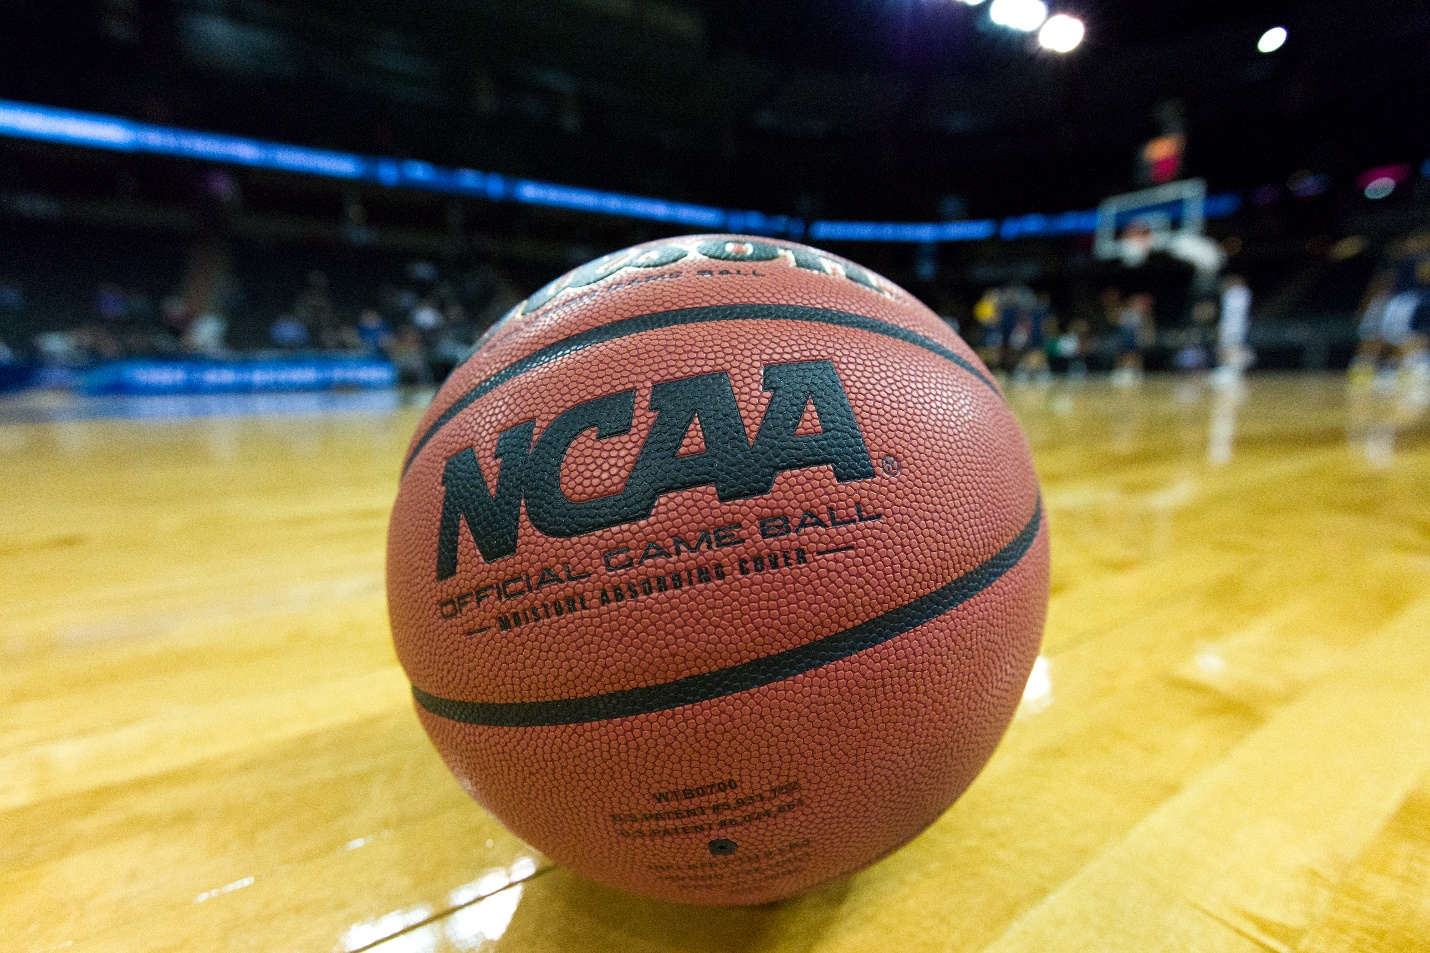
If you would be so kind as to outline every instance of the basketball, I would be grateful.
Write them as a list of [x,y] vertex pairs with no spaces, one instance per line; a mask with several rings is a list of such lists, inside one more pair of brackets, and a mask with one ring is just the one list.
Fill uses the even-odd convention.
[[962,340],[907,292],[853,263],[802,245],[734,236],[698,236],[634,247],[596,260],[551,283],[508,314],[442,388],[413,439],[389,527],[388,592],[394,641],[427,733],[465,789],[520,836],[562,863],[598,881],[655,897],[697,904],[759,903],[787,896],[857,870],[906,843],[947,809],[987,761],[1013,715],[1039,647],[1049,588],[1046,525],[1028,448],[992,377]]

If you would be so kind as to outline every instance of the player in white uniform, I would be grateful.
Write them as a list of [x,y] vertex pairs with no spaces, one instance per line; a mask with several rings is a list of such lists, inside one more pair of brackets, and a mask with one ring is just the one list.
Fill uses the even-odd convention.
[[1393,281],[1391,273],[1382,271],[1373,277],[1363,299],[1357,331],[1359,342],[1356,355],[1350,369],[1352,382],[1365,385],[1375,376],[1386,347],[1383,338],[1383,329],[1385,308],[1393,292]]
[[1382,322],[1382,339],[1398,360],[1398,371],[1400,383],[1417,406],[1423,408],[1430,400],[1430,354],[1426,351],[1430,343],[1430,293],[1421,287],[1412,287],[1395,294],[1386,302]]
[[1367,293],[1358,330],[1361,343],[1351,369],[1352,381],[1361,385],[1367,384],[1381,371],[1396,370],[1419,400],[1430,388],[1430,255],[1422,262],[1410,262],[1404,267],[1405,279],[1398,287],[1394,274],[1384,271],[1375,277]]
[[1385,301],[1381,310],[1380,326],[1380,339],[1398,355],[1405,351],[1415,336],[1416,317],[1422,303],[1423,294],[1421,290],[1413,288],[1397,292]]
[[1244,279],[1238,275],[1230,275],[1223,282],[1218,330],[1218,367],[1234,372],[1243,370],[1250,365],[1252,355],[1246,344],[1249,328],[1252,294]]

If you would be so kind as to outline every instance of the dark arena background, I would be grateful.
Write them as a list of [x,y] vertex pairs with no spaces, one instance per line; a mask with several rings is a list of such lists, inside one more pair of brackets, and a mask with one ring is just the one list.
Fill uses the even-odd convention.
[[[1430,947],[1430,7],[1407,0],[1149,3],[1120,0],[532,0],[0,0],[0,593],[0,948],[25,951],[1030,950],[1407,951]],[[868,870],[791,900],[747,909],[697,909],[643,899],[588,882],[529,847],[466,797],[423,737],[388,635],[383,540],[411,434],[441,384],[496,322],[571,268],[633,244],[710,233],[815,246],[883,275],[922,300],[982,357],[1029,438],[1052,538],[1052,598],[1042,649],[1007,737],[969,792],[918,839]]]

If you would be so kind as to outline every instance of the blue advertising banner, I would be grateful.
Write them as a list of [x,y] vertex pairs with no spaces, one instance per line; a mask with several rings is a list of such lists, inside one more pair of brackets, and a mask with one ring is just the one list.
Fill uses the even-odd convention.
[[126,359],[106,363],[85,371],[80,377],[79,390],[88,395],[176,395],[295,392],[393,388],[397,384],[396,368],[387,361],[364,358],[341,358],[314,356],[240,361],[166,359]]

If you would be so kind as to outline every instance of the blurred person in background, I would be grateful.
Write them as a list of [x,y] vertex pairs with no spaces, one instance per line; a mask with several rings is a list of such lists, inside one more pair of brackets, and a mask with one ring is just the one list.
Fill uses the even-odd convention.
[[111,283],[104,283],[99,286],[95,296],[95,309],[101,321],[112,323],[123,323],[129,318],[129,304],[127,295],[118,285]]
[[310,339],[309,331],[306,325],[292,314],[280,315],[270,326],[269,337],[272,345],[284,350],[298,350],[307,346]]
[[98,323],[92,323],[73,332],[79,347],[87,353],[90,362],[98,362],[115,360],[123,356],[123,350],[118,341],[109,329]]
[[227,328],[227,320],[216,312],[209,311],[196,317],[189,325],[184,334],[183,343],[184,349],[192,354],[210,358],[224,358],[229,353],[224,341]]
[[1430,294],[1424,294],[1412,322],[1412,332],[1407,341],[1401,367],[1401,372],[1406,389],[1406,395],[1416,406],[1423,408],[1430,405]]
[[1424,320],[1422,316],[1426,296],[1424,286],[1411,286],[1387,295],[1378,310],[1380,355],[1387,371],[1407,366],[1407,359],[1413,362],[1424,350]]
[[1408,286],[1391,297],[1385,306],[1383,321],[1383,340],[1390,347],[1400,384],[1417,403],[1424,403],[1430,388],[1430,255],[1408,271]]
[[78,367],[88,363],[88,356],[80,346],[74,332],[58,331],[45,331],[35,335],[33,341],[34,350],[40,363],[48,367]]
[[[438,383],[444,378],[438,375],[446,363],[446,359],[438,360],[436,354],[444,336],[445,319],[434,296],[429,295],[420,299],[408,316],[408,324],[404,331],[413,331],[417,342],[421,349],[426,368],[421,383]],[[399,340],[406,336],[399,331]]]
[[1047,351],[1048,341],[1056,336],[1056,317],[1052,308],[1050,296],[1045,292],[1039,292],[1028,304],[1020,316],[1014,339],[1015,348],[1018,355],[1014,369],[1014,380],[1029,382],[1045,382],[1051,377]]
[[1357,329],[1359,341],[1356,355],[1350,367],[1351,380],[1356,383],[1368,383],[1376,374],[1382,361],[1387,355],[1383,332],[1385,310],[1394,288],[1394,276],[1392,272],[1381,270],[1372,277],[1362,298]]
[[161,349],[165,354],[178,351],[192,318],[185,305],[183,298],[177,295],[171,295],[163,300],[161,307],[160,321],[164,334]]
[[1430,397],[1430,232],[1420,232],[1407,237],[1403,246],[1406,257],[1404,268],[1406,293],[1414,295],[1414,307],[1407,320],[1407,332],[1400,346],[1400,372],[1415,401],[1423,406]]
[[336,317],[330,294],[328,277],[325,272],[316,269],[309,272],[304,288],[298,294],[290,313],[308,329],[310,336],[316,339],[320,346],[327,348],[336,348],[340,346]]
[[93,323],[73,330],[41,332],[34,337],[34,344],[41,363],[49,367],[82,368],[99,362],[119,358],[122,353],[118,343],[102,326]]
[[363,349],[371,354],[382,354],[386,353],[393,339],[393,334],[390,326],[377,309],[369,307],[362,311],[358,319],[357,333]]
[[1154,297],[1147,293],[1138,293],[1130,296],[1124,301],[1118,314],[1116,323],[1118,355],[1112,381],[1113,386],[1124,387],[1134,385],[1142,379],[1145,363],[1145,352],[1155,339]]
[[412,309],[408,317],[409,323],[425,336],[433,335],[444,324],[444,318],[434,299],[430,297],[421,298]]
[[420,303],[420,296],[409,288],[389,285],[383,287],[383,306],[388,315],[392,318],[394,326],[407,322],[410,316]]
[[998,289],[991,287],[986,289],[972,308],[972,315],[978,324],[985,327],[993,325],[997,321],[998,309]]
[[1096,351],[1098,345],[1111,341],[1115,347],[1117,340],[1117,330],[1123,307],[1123,293],[1120,287],[1111,285],[1103,288],[1097,295],[1097,308],[1095,316],[1089,324],[1093,346],[1088,353]]
[[1201,296],[1191,307],[1191,324],[1183,336],[1183,342],[1174,356],[1173,362],[1176,369],[1184,371],[1203,371],[1212,365],[1211,346],[1215,338],[1219,309],[1217,301]]
[[172,338],[158,320],[151,296],[141,289],[123,289],[122,293],[124,300],[124,317],[115,328],[123,351],[128,355],[150,355],[164,352],[166,348],[172,345]]
[[1253,357],[1247,345],[1252,294],[1243,277],[1239,275],[1229,275],[1223,280],[1217,334],[1218,356],[1218,369],[1226,374],[1233,375],[1241,373],[1251,365]]
[[1073,320],[1064,332],[1057,337],[1055,344],[1055,354],[1066,362],[1066,375],[1072,379],[1084,379],[1088,372],[1087,357],[1093,349],[1089,323],[1085,320]]
[[0,318],[13,319],[23,312],[25,304],[24,292],[20,285],[4,280],[0,280]]
[[1034,301],[1033,291],[1022,285],[1014,285],[1001,289],[998,295],[998,327],[999,351],[998,368],[1005,371],[1014,371],[1020,358],[1028,347],[1032,336],[1031,317]]
[[1363,298],[1359,328],[1360,345],[1350,370],[1351,382],[1358,384],[1370,383],[1380,372],[1386,374],[1384,385],[1392,386],[1396,372],[1406,385],[1417,392],[1430,386],[1430,357],[1427,353],[1427,344],[1430,340],[1430,232],[1416,232],[1404,238],[1392,247],[1389,264],[1372,278]]
[[350,354],[359,354],[364,352],[365,348],[358,328],[355,324],[347,323],[338,323],[329,336],[330,343],[327,350]]
[[388,355],[397,369],[399,383],[408,386],[416,385],[425,387],[433,385],[433,379],[421,335],[417,328],[411,325],[400,328],[389,345]]
[[1106,286],[1098,293],[1098,310],[1104,328],[1112,328],[1117,326],[1118,320],[1123,304],[1123,296],[1120,288],[1113,286]]
[[999,289],[991,287],[986,289],[971,311],[976,324],[969,331],[970,344],[988,367],[997,367],[998,353],[1002,343],[997,324],[999,315]]
[[438,278],[438,272],[435,264],[427,260],[417,259],[409,262],[405,269],[406,276],[412,281],[428,287],[434,285]]
[[[20,286],[0,279],[0,328],[15,327],[24,310],[24,294]],[[0,342],[0,363],[12,363],[17,359],[11,348]]]
[[107,282],[99,285],[94,298],[94,309],[98,320],[96,326],[104,329],[107,335],[113,339],[122,354],[131,356],[155,353],[162,349],[162,344],[156,342],[155,338],[164,336],[161,328],[154,325],[151,300],[141,292],[131,292],[114,283]]
[[442,322],[429,349],[429,361],[434,382],[441,383],[471,352],[476,336],[475,332],[467,320],[465,310],[459,302],[451,301],[445,306]]

